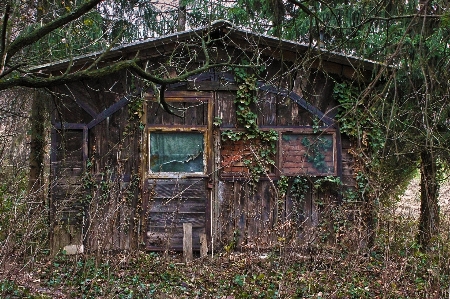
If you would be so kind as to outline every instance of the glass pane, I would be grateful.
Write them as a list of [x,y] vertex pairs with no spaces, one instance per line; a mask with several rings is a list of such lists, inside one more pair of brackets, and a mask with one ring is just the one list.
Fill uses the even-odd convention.
[[204,167],[203,162],[204,143],[203,142],[203,133],[191,132],[152,132],[150,135],[150,168],[152,172],[187,172],[191,173],[198,172],[203,172]]
[[282,150],[281,165],[281,172],[285,175],[300,175],[304,174],[316,176],[321,175],[334,175],[336,171],[335,167],[334,136],[330,134],[323,133],[319,135],[315,134],[302,133],[298,134],[284,133],[282,136],[282,141],[281,146]]

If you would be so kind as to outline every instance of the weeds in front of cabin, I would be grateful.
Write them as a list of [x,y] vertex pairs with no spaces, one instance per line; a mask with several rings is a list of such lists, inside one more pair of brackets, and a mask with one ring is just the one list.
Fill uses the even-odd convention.
[[100,260],[88,255],[70,256],[61,252],[53,258],[41,256],[31,265],[17,265],[16,271],[7,278],[2,271],[0,282],[1,298],[55,298],[53,294],[59,294],[58,298],[444,298],[448,297],[450,252],[448,243],[449,219],[444,218],[442,227],[446,229],[435,242],[435,247],[427,254],[421,253],[414,242],[416,222],[415,218],[385,213],[380,222],[379,233],[373,248],[357,252],[349,250],[339,244],[322,243],[281,251],[277,250],[265,252],[223,252],[213,257],[197,258],[189,264],[182,263],[182,256],[174,253],[167,255],[149,252],[140,252],[103,256]]
[[[359,247],[360,237],[363,233],[364,226],[358,225],[357,216],[350,213],[358,203],[349,196],[338,206],[327,205],[325,197],[322,207],[325,216],[317,229],[315,242],[289,247],[288,242],[282,242],[270,251],[249,251],[243,252],[223,251],[213,257],[197,258],[190,264],[183,264],[181,254],[142,252],[96,255],[68,255],[62,252],[53,257],[49,257],[43,229],[48,211],[34,212],[35,217],[27,220],[26,213],[19,214],[19,207],[26,207],[31,198],[26,196],[16,197],[3,197],[3,202],[9,201],[16,209],[3,205],[1,218],[2,232],[1,236],[2,262],[0,270],[0,298],[25,298],[36,299],[61,298],[312,298],[447,298],[450,281],[450,249],[449,245],[450,217],[442,214],[441,233],[428,253],[421,253],[414,240],[417,228],[417,219],[386,208],[379,211],[377,234],[373,248]],[[295,183],[294,193],[303,190],[306,185],[300,180]],[[335,186],[338,182],[324,180],[319,187]],[[279,187],[283,191],[289,186],[281,181]],[[16,225],[12,225],[11,219],[15,219]]]
[[[116,254],[90,255],[68,255],[62,252],[51,258],[48,254],[44,228],[48,211],[33,211],[34,217],[29,217],[27,205],[33,198],[25,196],[4,197],[2,206],[0,244],[2,252],[0,270],[0,298],[24,298],[37,299],[62,298],[314,298],[447,298],[450,281],[450,245],[450,219],[446,214],[441,217],[441,234],[434,241],[434,246],[426,254],[419,251],[415,240],[417,221],[416,217],[402,215],[388,208],[379,210],[377,234],[373,247],[359,247],[360,237],[363,233],[364,226],[359,225],[355,214],[349,213],[357,203],[348,196],[338,207],[323,203],[322,208],[333,207],[323,211],[325,216],[316,231],[317,237],[314,242],[290,247],[289,243],[283,242],[270,251],[249,251],[243,252],[223,251],[213,257],[197,258],[190,264],[182,264],[182,255],[173,253],[168,255],[148,252],[132,252]],[[300,193],[307,186],[299,179],[295,184],[294,192]],[[340,184],[326,179],[320,184],[321,188]],[[284,191],[288,186],[283,180],[278,187]]]

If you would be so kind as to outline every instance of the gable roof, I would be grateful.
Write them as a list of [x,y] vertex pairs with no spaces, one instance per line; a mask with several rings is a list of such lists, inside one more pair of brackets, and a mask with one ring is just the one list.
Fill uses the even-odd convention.
[[[221,20],[217,20],[206,26],[196,28],[184,31],[147,39],[126,44],[115,47],[106,52],[102,51],[95,52],[79,56],[73,58],[44,64],[33,68],[32,71],[36,71],[51,72],[66,69],[71,63],[71,67],[78,66],[88,65],[100,57],[102,61],[128,59],[151,48],[182,42],[198,36],[204,36],[213,32],[220,32],[226,34],[227,38],[234,41],[238,41],[240,46],[251,41],[255,44],[266,46],[266,52],[270,51],[274,52],[283,53],[283,57],[289,57],[293,60],[300,57],[304,57],[306,53],[317,60],[329,62],[336,65],[331,71],[335,73],[348,77],[348,75],[343,67],[347,67],[347,71],[356,69],[363,70],[367,73],[372,71],[383,64],[369,60],[324,49],[311,48],[309,45],[262,34],[251,32],[237,27],[227,21]],[[320,64],[316,62],[316,67]],[[330,71],[326,69],[323,71]]]

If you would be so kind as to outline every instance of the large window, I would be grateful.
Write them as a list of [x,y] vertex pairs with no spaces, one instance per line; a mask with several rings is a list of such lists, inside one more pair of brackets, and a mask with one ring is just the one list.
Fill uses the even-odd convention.
[[[221,147],[221,173],[222,177],[244,177],[251,173],[252,169],[256,169],[262,176],[275,176],[279,175],[290,176],[326,176],[337,175],[337,162],[336,131],[329,129],[323,130],[319,133],[309,128],[294,128],[277,128],[278,135],[278,139],[272,144],[266,142],[264,143],[257,139],[232,141],[228,139],[222,140]],[[276,145],[276,149],[277,155],[272,155],[270,147]],[[265,167],[261,171],[261,166]]]
[[150,132],[149,140],[150,150],[150,173],[204,173],[205,164],[204,163],[204,132],[182,132],[178,131],[168,132],[161,132]]

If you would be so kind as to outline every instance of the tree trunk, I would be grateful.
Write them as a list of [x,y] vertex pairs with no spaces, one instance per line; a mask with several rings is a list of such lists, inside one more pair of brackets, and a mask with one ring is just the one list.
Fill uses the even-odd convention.
[[[44,190],[43,191],[44,181],[43,177],[44,169],[45,137],[45,131],[46,95],[43,91],[36,89],[33,96],[32,101],[30,121],[30,146],[28,191],[34,198],[33,202],[40,202],[45,203]],[[48,14],[49,4],[48,0],[39,0],[37,4],[36,19],[44,23],[48,23],[51,19],[49,19]]]
[[186,23],[186,8],[185,1],[183,0],[179,0],[178,15],[178,25],[177,30],[178,32],[185,31]]
[[35,202],[44,202],[45,199],[43,189],[44,182],[43,178],[44,166],[45,142],[45,134],[46,108],[45,110],[47,95],[43,92],[36,89],[32,102],[30,122],[30,137],[29,176],[29,185],[28,187],[29,193],[35,196]]
[[421,206],[419,222],[419,228],[417,237],[417,241],[422,251],[427,251],[431,244],[432,238],[438,234],[439,228],[439,211],[438,198],[439,184],[437,181],[437,174],[438,170],[436,160],[432,152],[425,150],[421,152],[421,180],[420,184],[421,190]]

